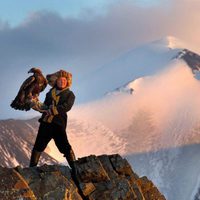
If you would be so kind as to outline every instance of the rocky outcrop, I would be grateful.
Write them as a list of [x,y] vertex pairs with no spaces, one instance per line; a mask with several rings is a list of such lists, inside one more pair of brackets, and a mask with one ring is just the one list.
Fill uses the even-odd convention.
[[165,198],[147,177],[140,177],[134,173],[131,167],[127,161],[117,154],[113,155],[107,155],[95,156],[93,155],[78,159],[75,163],[75,175],[72,175],[70,170],[67,166],[53,165],[44,165],[39,167],[25,168],[17,167],[12,169],[0,167],[0,199],[5,199],[14,200],[18,199],[29,200],[35,199],[42,200],[113,200],[165,200]]
[[181,59],[185,61],[190,68],[191,68],[194,73],[196,72],[194,71],[199,71],[200,69],[200,55],[197,54],[187,49],[184,49],[180,51],[175,58],[177,59]]

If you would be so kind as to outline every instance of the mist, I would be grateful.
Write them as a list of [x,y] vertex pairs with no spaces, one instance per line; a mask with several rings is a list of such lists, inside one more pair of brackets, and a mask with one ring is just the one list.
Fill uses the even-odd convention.
[[[77,106],[71,114],[70,112],[71,118],[82,118],[92,122],[94,119],[99,121],[111,130],[118,135],[126,134],[133,138],[138,139],[131,151],[148,151],[158,147],[154,145],[150,146],[142,146],[146,141],[144,137],[148,137],[149,134],[153,134],[154,138],[160,140],[157,144],[164,148],[175,147],[181,145],[191,144],[200,142],[200,139],[197,140],[199,133],[194,131],[199,129],[200,115],[199,103],[200,101],[200,84],[188,66],[183,61],[175,61],[168,66],[162,71],[150,77],[145,77],[140,80],[135,91],[131,95],[127,93],[116,92],[97,101]],[[141,148],[137,148],[141,145]]]
[[[135,171],[141,176],[147,176],[169,200],[184,200],[193,199],[198,190],[200,181],[198,177],[200,164],[199,155],[200,149],[199,145],[200,141],[200,111],[199,107],[200,97],[200,83],[194,76],[190,68],[183,61],[175,61],[153,76],[142,77],[138,80],[134,80],[130,85],[135,89],[132,94],[124,92],[115,91],[94,102],[75,106],[69,113],[69,122],[67,130],[70,143],[78,157],[94,154],[96,155],[117,153],[127,158]],[[65,162],[61,158],[59,162]],[[183,192],[182,188],[185,188]]]

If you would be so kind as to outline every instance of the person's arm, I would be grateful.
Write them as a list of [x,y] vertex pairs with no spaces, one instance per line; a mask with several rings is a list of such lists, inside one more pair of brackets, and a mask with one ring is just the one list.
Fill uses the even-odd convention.
[[39,102],[38,103],[38,107],[42,110],[47,110],[48,108],[48,107],[45,103]]
[[73,92],[71,91],[65,102],[61,105],[56,105],[58,106],[52,105],[51,107],[51,111],[53,115],[55,115],[68,112],[72,107],[74,103],[75,99],[75,96]]
[[44,103],[37,101],[39,102],[34,102],[31,108],[36,111],[37,111],[41,113],[46,112],[48,109],[48,105],[47,107]]

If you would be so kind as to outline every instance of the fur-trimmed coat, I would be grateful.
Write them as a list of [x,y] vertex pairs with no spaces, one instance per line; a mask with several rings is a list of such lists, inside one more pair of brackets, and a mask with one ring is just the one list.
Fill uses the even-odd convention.
[[55,86],[54,88],[50,89],[50,90],[46,95],[45,102],[44,100],[43,108],[48,109],[50,109],[51,113],[51,115],[47,115],[46,113],[43,113],[41,119],[40,117],[39,122],[54,123],[63,126],[65,129],[67,125],[67,112],[71,109],[73,105],[75,100],[75,96],[73,92],[68,88],[66,88],[62,90],[57,90]]

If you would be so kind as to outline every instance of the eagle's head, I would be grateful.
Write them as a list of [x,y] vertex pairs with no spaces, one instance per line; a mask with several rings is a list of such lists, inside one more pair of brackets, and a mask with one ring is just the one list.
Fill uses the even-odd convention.
[[42,74],[42,71],[38,68],[32,68],[27,72],[30,73],[37,73]]

